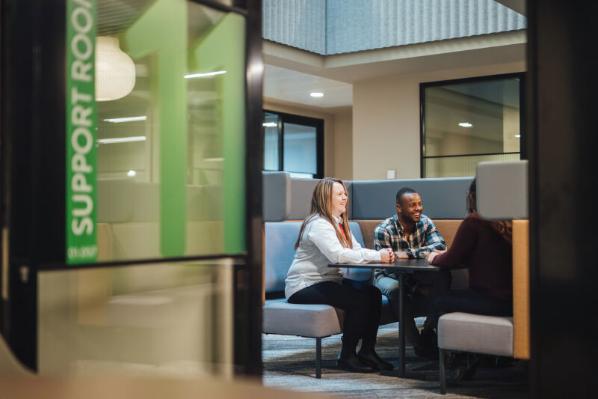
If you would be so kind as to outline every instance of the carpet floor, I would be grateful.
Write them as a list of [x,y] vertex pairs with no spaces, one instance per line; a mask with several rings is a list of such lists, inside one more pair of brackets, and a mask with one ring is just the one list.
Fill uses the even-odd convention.
[[[264,385],[292,390],[322,393],[350,398],[438,398],[527,398],[527,362],[517,361],[496,363],[493,359],[485,359],[471,380],[457,382],[449,380],[445,397],[439,394],[438,371],[437,362],[423,360],[415,356],[411,347],[407,345],[406,362],[409,378],[400,378],[373,373],[350,373],[336,368],[336,357],[340,350],[340,335],[324,338],[322,344],[322,379],[315,379],[315,340],[293,336],[263,335]],[[377,351],[381,357],[398,367],[398,349],[397,322],[379,328]]]

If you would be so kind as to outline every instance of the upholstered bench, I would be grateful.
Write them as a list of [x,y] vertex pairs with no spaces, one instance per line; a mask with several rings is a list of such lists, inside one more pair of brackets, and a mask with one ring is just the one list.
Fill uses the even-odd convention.
[[[504,317],[480,315],[457,312],[442,315],[439,320],[438,331],[438,345],[441,349],[494,355],[501,356],[513,356],[513,321],[512,317]],[[483,341],[478,337],[484,337]]]
[[[293,221],[291,222],[275,222],[265,223],[264,230],[264,238],[265,286],[266,298],[263,309],[263,332],[267,334],[292,335],[316,339],[316,378],[321,378],[321,339],[342,332],[342,312],[329,305],[308,305],[288,303],[284,297],[285,278],[293,260],[295,251],[294,247],[302,222]],[[367,285],[371,279],[371,270],[346,269],[344,273],[344,277]],[[363,238],[358,224],[351,221],[350,226],[353,234],[362,246]]]

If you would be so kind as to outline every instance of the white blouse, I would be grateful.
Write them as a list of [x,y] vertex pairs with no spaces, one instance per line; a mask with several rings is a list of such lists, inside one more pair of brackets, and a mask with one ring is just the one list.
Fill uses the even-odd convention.
[[[329,268],[328,263],[362,263],[380,261],[381,257],[378,251],[361,247],[352,234],[353,248],[343,247],[337,236],[334,228],[330,222],[320,216],[316,216],[306,225],[299,246],[296,251],[294,259],[285,279],[285,295],[288,300],[296,292],[319,282],[331,281],[340,283],[342,275],[338,268]],[[338,224],[340,219],[335,219]]]

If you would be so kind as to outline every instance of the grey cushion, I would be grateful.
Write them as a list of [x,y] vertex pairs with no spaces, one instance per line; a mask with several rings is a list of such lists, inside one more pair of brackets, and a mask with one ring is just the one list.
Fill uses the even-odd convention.
[[456,312],[443,315],[439,320],[438,327],[438,345],[440,349],[453,350],[502,356],[513,356],[513,325],[512,318],[508,317],[487,316]]
[[528,218],[528,201],[527,160],[521,160],[519,161],[506,161],[480,162],[477,167],[476,171],[477,181],[477,207],[481,216],[490,219],[524,219]]
[[433,219],[462,219],[466,213],[466,193],[472,180],[471,176],[462,178],[436,178],[401,180],[359,181],[352,181],[352,219],[384,219],[396,213],[395,202],[396,192],[403,187],[410,187],[422,194],[424,206],[424,213]]
[[286,219],[295,220],[303,220],[309,213],[311,201],[314,189],[319,180],[320,179],[290,178],[290,184],[288,193],[287,204],[288,208],[287,209]]
[[285,335],[294,335],[306,337],[325,337],[342,332],[341,325],[341,320],[339,320],[339,312],[334,307],[326,305],[314,305],[292,304],[288,303],[285,299],[276,299],[274,300],[267,300],[263,309],[263,332],[267,333]]
[[[373,273],[371,269],[349,268],[342,268],[343,276],[348,279],[360,281],[370,281]],[[350,227],[351,231],[361,246],[364,247],[364,242],[362,233],[358,223],[356,222],[350,222]]]
[[287,211],[287,202],[290,179],[288,174],[284,172],[262,172],[263,184],[262,188],[263,194],[263,221],[281,221],[286,219]]
[[[299,233],[300,227],[302,222],[269,222],[265,224],[265,251],[264,255],[265,269],[265,290],[267,293],[284,291],[286,275],[294,257],[295,251],[294,245]],[[371,271],[366,270],[353,270],[345,277],[357,280],[369,280]],[[363,239],[359,225],[355,222],[350,222],[350,228],[357,239],[363,247]]]

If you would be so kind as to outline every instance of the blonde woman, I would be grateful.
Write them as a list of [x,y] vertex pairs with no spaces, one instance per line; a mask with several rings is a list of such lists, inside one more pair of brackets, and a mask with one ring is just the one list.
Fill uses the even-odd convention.
[[[351,233],[346,211],[348,202],[346,186],[340,179],[324,178],[315,187],[312,198],[310,215],[303,222],[295,245],[296,253],[286,278],[285,295],[289,303],[312,304],[327,304],[341,309],[345,311],[342,347],[338,362],[338,367],[350,371],[391,370],[393,366],[378,357],[374,349],[380,317],[381,301],[381,292],[371,285],[364,289],[358,289],[344,281],[338,269],[328,267],[328,263],[394,262],[394,254],[391,249],[373,250],[362,248]],[[355,350],[361,338],[361,346],[358,354]]]

